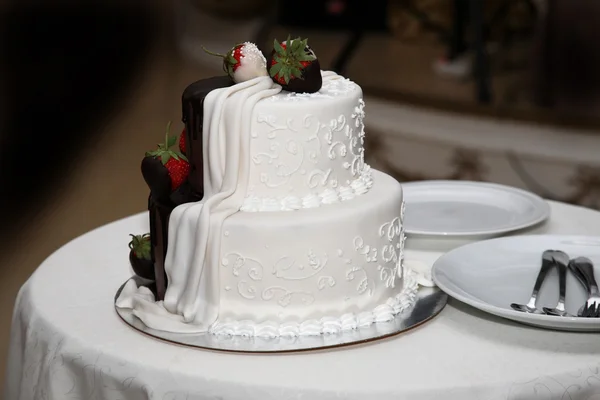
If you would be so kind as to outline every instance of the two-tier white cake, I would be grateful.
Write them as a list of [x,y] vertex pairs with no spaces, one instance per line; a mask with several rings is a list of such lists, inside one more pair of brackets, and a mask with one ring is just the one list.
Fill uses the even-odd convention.
[[404,208],[401,185],[388,175],[370,168],[364,163],[365,109],[361,88],[351,81],[331,72],[322,72],[323,85],[318,92],[309,94],[285,92],[268,77],[258,77],[232,86],[211,91],[205,99],[203,135],[204,197],[200,202],[183,204],[174,209],[169,222],[169,249],[166,257],[165,268],[169,283],[163,301],[155,302],[152,292],[129,281],[116,305],[130,310],[151,328],[175,332],[209,332],[217,334],[271,336],[328,334],[390,320],[413,304],[418,285],[411,272],[402,268],[404,237],[402,223]]

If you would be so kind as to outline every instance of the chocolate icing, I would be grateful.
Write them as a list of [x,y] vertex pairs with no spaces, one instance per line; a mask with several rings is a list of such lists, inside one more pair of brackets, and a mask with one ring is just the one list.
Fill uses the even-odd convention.
[[184,90],[182,97],[182,120],[186,126],[187,137],[186,138],[186,152],[187,156],[191,161],[191,168],[190,175],[188,179],[193,191],[199,193],[203,192],[202,134],[203,117],[203,104],[206,97],[212,90],[233,85],[232,80],[227,76],[219,76],[198,81],[191,84]]
[[213,90],[233,85],[231,79],[226,76],[204,79],[190,84],[184,91],[182,97],[182,119],[186,128],[186,155],[190,163],[190,174],[187,181],[174,192],[170,193],[170,180],[159,160],[145,159],[142,163],[142,174],[151,191],[148,201],[149,218],[150,222],[151,252],[154,269],[157,300],[163,300],[168,282],[164,266],[168,244],[168,225],[171,212],[177,205],[201,200],[203,193],[203,162],[202,139],[203,111],[204,98]]
[[166,254],[168,231],[168,222],[171,211],[174,207],[163,206],[153,200],[150,195],[149,202],[150,234],[151,238],[151,250],[152,260],[154,264],[154,271],[157,294],[157,300],[163,300],[166,289],[167,281],[164,265]]
[[158,158],[150,157],[144,157],[141,164],[141,169],[142,175],[149,188],[150,188],[153,199],[167,205],[171,204],[170,196],[171,194],[171,181],[167,170]]

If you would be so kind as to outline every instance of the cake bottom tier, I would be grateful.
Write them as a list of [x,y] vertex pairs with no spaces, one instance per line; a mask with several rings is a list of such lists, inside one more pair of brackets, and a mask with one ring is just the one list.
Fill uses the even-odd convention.
[[311,209],[304,209],[292,212],[239,212],[226,220],[222,231],[220,273],[220,305],[219,318],[210,331],[217,334],[271,335],[328,333],[392,319],[395,314],[410,306],[416,292],[416,284],[403,280],[402,261],[404,238],[402,226],[403,202],[401,185],[395,180],[380,171],[373,171],[373,186],[369,192],[352,200]]

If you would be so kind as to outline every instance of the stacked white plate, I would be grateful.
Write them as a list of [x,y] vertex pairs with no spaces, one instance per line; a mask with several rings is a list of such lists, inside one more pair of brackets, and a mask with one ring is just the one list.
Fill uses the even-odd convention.
[[409,237],[442,237],[482,239],[496,236],[534,226],[546,220],[550,214],[550,208],[546,201],[534,194],[520,189],[497,184],[465,181],[423,181],[402,184],[407,209],[404,226]]

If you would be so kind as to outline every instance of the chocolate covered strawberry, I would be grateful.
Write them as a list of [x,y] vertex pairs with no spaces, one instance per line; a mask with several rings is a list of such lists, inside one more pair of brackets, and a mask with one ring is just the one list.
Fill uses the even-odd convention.
[[262,76],[268,76],[266,60],[262,53],[254,43],[246,42],[235,46],[225,54],[214,53],[204,48],[202,49],[209,54],[223,58],[223,70],[231,77],[234,82],[239,83],[253,79]]
[[280,84],[284,90],[300,93],[313,93],[319,91],[322,85],[322,79],[319,61],[311,48],[307,45],[307,39],[292,39],[288,36],[287,40],[283,42],[274,41],[274,48],[268,64],[268,71],[273,81]]
[[132,238],[129,243],[130,253],[129,255],[130,263],[135,274],[143,278],[153,280],[155,279],[154,266],[151,257],[151,251],[150,236],[149,234],[137,235],[129,234]]
[[[157,197],[161,198],[168,194],[164,192],[164,172],[165,170],[170,180],[170,190],[173,191],[180,187],[188,178],[190,170],[190,165],[186,156],[179,151],[171,149],[178,140],[178,136],[173,136],[169,135],[170,123],[168,124],[165,139],[165,143],[159,144],[157,150],[151,151],[146,153],[146,157],[142,163],[142,172],[146,180],[152,191],[156,191]],[[161,171],[157,161],[162,165],[163,171]]]
[[147,156],[142,160],[141,167],[142,176],[150,189],[152,198],[160,203],[164,205],[170,204],[171,186],[171,179],[168,171],[162,163],[161,160],[152,156]]

